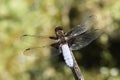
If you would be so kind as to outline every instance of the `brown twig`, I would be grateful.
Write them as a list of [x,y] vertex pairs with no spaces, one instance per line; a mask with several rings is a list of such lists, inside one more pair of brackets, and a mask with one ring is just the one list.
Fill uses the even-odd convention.
[[71,67],[71,69],[74,75],[75,79],[76,80],[84,80],[84,78],[78,65],[72,52],[71,52],[73,58],[74,64],[74,65],[75,66]]

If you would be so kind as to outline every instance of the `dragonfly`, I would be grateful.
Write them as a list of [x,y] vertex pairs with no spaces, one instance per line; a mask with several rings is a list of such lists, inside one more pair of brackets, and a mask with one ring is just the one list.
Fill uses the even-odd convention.
[[49,44],[49,45],[35,47],[24,49],[26,50],[22,53],[26,54],[29,54],[30,51],[34,50],[36,51],[38,49],[43,48],[47,46],[50,46],[58,50],[59,50],[59,54],[62,54],[66,64],[67,64],[68,67],[72,67],[74,66],[74,62],[71,54],[71,51],[78,50],[88,45],[89,44],[99,36],[100,36],[101,33],[99,29],[94,29],[93,26],[95,24],[96,16],[92,15],[89,16],[85,19],[87,20],[84,20],[81,24],[74,27],[67,32],[64,32],[63,30],[63,26],[57,26],[55,29],[55,36],[49,36],[33,35],[26,35],[28,34],[21,36],[24,37],[34,37],[42,39],[43,38],[48,38],[52,40],[54,40],[54,42]]

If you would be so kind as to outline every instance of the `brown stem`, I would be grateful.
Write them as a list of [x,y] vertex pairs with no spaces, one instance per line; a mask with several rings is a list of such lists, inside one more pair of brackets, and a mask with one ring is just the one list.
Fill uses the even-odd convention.
[[71,67],[71,69],[74,75],[75,79],[76,80],[84,80],[84,78],[78,65],[72,52],[71,51],[72,58],[73,56],[74,65],[75,66]]

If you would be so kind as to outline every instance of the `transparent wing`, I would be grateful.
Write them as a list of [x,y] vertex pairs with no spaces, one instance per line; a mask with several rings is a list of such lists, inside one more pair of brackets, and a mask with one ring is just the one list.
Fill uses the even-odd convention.
[[[27,56],[32,56],[32,55],[36,56],[43,55],[40,53],[44,53],[45,51],[45,54],[50,54],[50,52],[52,56],[56,56],[60,54],[59,50],[58,49],[51,46],[52,44],[49,45],[41,46],[28,48],[23,51],[23,54]],[[49,52],[48,50],[49,48]],[[50,51],[50,49],[51,49],[51,50]]]
[[78,25],[70,30],[67,34],[69,39],[70,38],[71,38],[81,34],[85,32],[90,29],[92,29],[90,28],[94,25],[92,24],[95,24],[96,20],[96,16],[94,15],[89,15],[91,16],[86,16],[83,20],[80,25]]
[[94,30],[90,30],[80,35],[76,36],[73,42],[71,43],[74,43],[70,46],[71,50],[77,50],[82,48],[88,45],[89,44],[99,36],[100,36],[101,32],[101,31],[97,29],[92,29]]
[[34,35],[22,35],[20,38],[21,41],[23,41],[21,42],[30,46],[33,45],[31,46],[37,45],[35,46],[39,45],[43,46],[43,44],[46,45],[51,44],[57,42],[57,38],[52,36],[48,36]]
[[[22,41],[21,45],[22,43],[25,47],[26,45],[27,50],[26,48],[25,51],[22,53],[25,55],[36,55],[34,56],[38,55],[43,52],[48,50],[48,48],[57,53],[53,54],[53,55],[57,55],[59,52],[58,51],[60,50],[57,50],[59,45],[57,45],[57,42],[56,37],[47,36],[35,35],[23,35],[19,38],[21,38],[21,43]],[[37,47],[32,47],[34,46],[39,46]],[[27,47],[31,47],[32,48],[27,48]]]
[[23,54],[26,55],[26,56],[36,54],[34,55],[39,54],[40,54],[40,50],[43,48],[48,47],[50,46],[40,46],[38,47],[34,47],[28,48],[24,50]]
[[26,35],[23,35],[19,38],[24,39],[30,38],[43,39],[48,39],[57,40],[57,38],[53,36],[47,36],[35,35],[30,35],[24,34]]

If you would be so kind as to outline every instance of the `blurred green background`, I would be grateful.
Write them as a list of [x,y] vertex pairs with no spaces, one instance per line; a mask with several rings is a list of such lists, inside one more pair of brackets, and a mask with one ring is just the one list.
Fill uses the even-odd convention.
[[[26,42],[21,41],[20,36],[24,34],[50,35],[54,34],[54,28],[59,25],[63,25],[64,26],[64,30],[67,31],[71,28],[78,24],[82,19],[82,17],[86,16],[87,14],[92,13],[96,15],[97,17],[97,23],[96,27],[102,28],[103,29],[104,28],[105,33],[103,34],[96,40],[86,47],[80,50],[74,52],[74,54],[79,65],[85,78],[85,80],[120,80],[120,72],[119,74],[120,68],[120,0],[0,0],[0,80],[74,80],[73,74],[72,74],[71,70],[62,63],[60,58],[59,56],[53,57],[50,56],[51,50],[48,48],[40,50],[40,54],[36,56],[26,56],[22,54],[24,50],[24,49],[29,47],[29,44],[24,43]],[[43,44],[30,39],[29,38],[27,42],[32,44],[33,46],[37,46]],[[47,43],[50,41],[45,41],[43,42]]]

